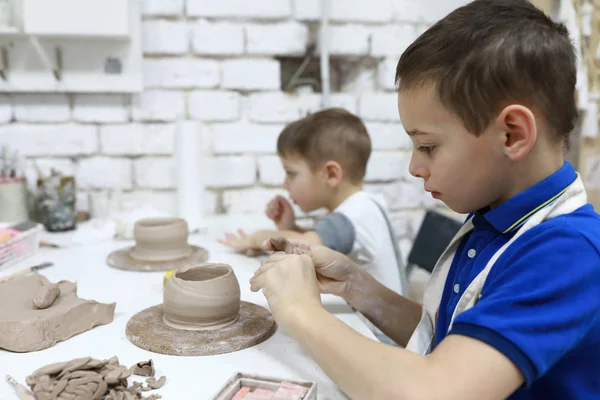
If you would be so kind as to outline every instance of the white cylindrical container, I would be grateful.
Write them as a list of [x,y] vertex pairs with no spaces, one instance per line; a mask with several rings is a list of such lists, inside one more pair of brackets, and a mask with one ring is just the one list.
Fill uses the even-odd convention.
[[0,222],[20,222],[28,220],[29,218],[28,214],[26,185],[24,181],[16,181],[18,182],[0,183]]

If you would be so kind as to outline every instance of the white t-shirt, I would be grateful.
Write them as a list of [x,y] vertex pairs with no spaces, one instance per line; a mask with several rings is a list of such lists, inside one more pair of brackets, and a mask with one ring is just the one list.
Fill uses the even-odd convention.
[[363,191],[360,191],[350,196],[331,213],[319,221],[314,228],[319,235],[325,246],[345,254],[360,265],[364,266],[369,273],[382,284],[401,295],[405,295],[404,290],[405,286],[401,280],[400,270],[402,261],[397,258],[396,253],[400,258],[397,246],[393,239],[393,235],[385,207],[373,196]]

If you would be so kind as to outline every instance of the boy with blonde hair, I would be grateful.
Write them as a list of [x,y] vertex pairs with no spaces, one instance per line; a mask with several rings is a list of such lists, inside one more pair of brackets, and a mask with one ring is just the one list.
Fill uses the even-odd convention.
[[372,196],[364,191],[362,185],[371,151],[371,142],[366,128],[360,118],[345,110],[338,108],[331,108],[311,114],[286,126],[278,138],[277,150],[286,174],[283,186],[294,203],[305,213],[323,208],[328,210],[329,214],[317,222],[312,230],[298,227],[291,204],[280,195],[268,203],[266,213],[279,230],[264,230],[248,235],[240,231],[238,236],[228,233],[222,243],[242,252],[259,250],[263,242],[275,234],[316,244],[321,244],[347,255],[360,264],[381,283],[399,293],[404,293],[404,281],[401,277],[400,256],[387,213],[382,205]]

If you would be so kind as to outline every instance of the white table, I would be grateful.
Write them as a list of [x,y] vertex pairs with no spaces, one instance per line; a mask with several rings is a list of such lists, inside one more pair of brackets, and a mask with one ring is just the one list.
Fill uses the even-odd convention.
[[[125,328],[128,320],[136,313],[148,307],[162,303],[162,281],[164,273],[133,272],[114,269],[106,265],[105,259],[109,252],[120,247],[130,246],[133,242],[119,241],[109,241],[98,244],[74,247],[67,249],[41,249],[37,255],[18,265],[0,270],[0,276],[45,261],[51,261],[55,265],[41,272],[51,281],[68,280],[77,281],[79,297],[117,304],[113,322],[93,329],[43,351],[28,353],[16,353],[0,350],[0,400],[18,399],[12,389],[3,379],[8,373],[25,385],[25,377],[38,368],[50,363],[88,356],[98,359],[106,359],[116,355],[122,364],[130,366],[139,361],[153,358],[158,376],[167,375],[167,384],[157,392],[166,400],[193,399],[210,399],[229,378],[237,372],[253,373],[290,379],[317,381],[320,400],[346,398],[343,394],[296,341],[281,328],[268,340],[254,347],[229,354],[201,357],[179,357],[153,353],[134,346],[126,339]],[[229,263],[233,267],[240,283],[242,300],[268,306],[262,293],[250,293],[248,281],[261,261],[232,253],[212,239],[192,236],[189,242],[207,248],[210,253],[209,261]],[[370,338],[375,339],[372,333],[343,300],[334,296],[323,296],[323,305],[341,320],[354,329]]]

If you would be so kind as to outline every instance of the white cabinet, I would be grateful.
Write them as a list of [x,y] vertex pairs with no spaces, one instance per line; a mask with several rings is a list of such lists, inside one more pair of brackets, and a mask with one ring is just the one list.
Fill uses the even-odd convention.
[[142,62],[140,0],[0,0],[0,92],[134,93],[142,90]]

